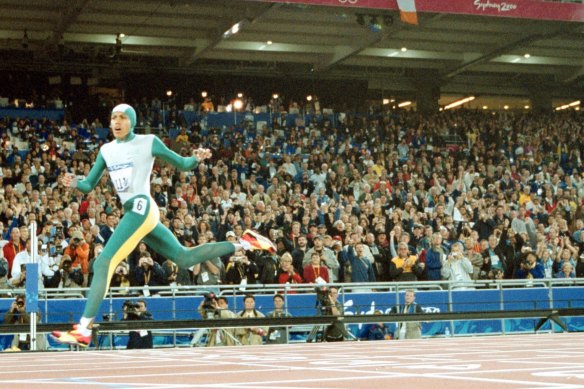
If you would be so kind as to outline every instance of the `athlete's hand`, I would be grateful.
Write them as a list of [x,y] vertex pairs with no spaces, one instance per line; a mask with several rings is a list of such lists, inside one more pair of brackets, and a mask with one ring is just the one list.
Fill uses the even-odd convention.
[[65,174],[62,179],[62,182],[65,187],[76,187],[76,180],[77,182],[75,175],[71,173],[65,173]]
[[211,158],[212,154],[211,150],[209,149],[200,148],[193,150],[193,156],[195,156],[196,157],[198,161],[202,161],[206,159]]

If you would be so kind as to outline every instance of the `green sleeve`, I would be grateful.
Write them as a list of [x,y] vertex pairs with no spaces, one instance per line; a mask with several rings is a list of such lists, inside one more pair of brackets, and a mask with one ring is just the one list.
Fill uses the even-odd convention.
[[152,155],[156,157],[160,158],[174,166],[180,170],[185,171],[191,170],[195,168],[198,164],[197,158],[193,156],[189,157],[183,157],[168,148],[158,137],[154,137],[152,148]]
[[88,175],[85,179],[77,182],[77,189],[84,193],[90,192],[97,184],[101,178],[106,165],[101,153],[99,152],[95,162]]

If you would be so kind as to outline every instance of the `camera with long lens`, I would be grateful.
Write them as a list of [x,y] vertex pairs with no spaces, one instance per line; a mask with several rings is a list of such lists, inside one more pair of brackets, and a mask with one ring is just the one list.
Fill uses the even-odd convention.
[[217,302],[215,293],[211,292],[204,295],[204,299],[203,303],[202,308],[204,311],[204,316],[205,318],[210,319],[214,318],[217,311]]
[[319,311],[323,315],[332,315],[332,309],[329,296],[329,291],[325,286],[315,288],[316,296],[316,306]]
[[140,310],[140,306],[141,305],[136,302],[130,300],[126,300],[124,303],[124,308],[126,316],[126,320],[142,320],[142,313]]

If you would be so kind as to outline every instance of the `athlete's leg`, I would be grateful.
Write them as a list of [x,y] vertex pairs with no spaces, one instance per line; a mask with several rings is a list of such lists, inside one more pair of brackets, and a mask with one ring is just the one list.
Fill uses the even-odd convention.
[[238,249],[243,248],[240,244],[228,242],[207,243],[193,248],[189,248],[182,246],[176,237],[166,226],[159,222],[154,230],[143,239],[147,246],[165,257],[170,259],[182,268],[188,268],[194,265],[214,258],[232,254]]
[[64,342],[73,343],[72,335],[77,336],[79,332],[85,339],[90,333],[90,328],[108,290],[111,278],[117,266],[124,259],[132,252],[145,235],[154,229],[159,220],[159,211],[154,201],[144,196],[137,196],[124,204],[125,213],[103,250],[94,263],[94,275],[82,317],[78,326],[68,333],[53,332],[54,337]]

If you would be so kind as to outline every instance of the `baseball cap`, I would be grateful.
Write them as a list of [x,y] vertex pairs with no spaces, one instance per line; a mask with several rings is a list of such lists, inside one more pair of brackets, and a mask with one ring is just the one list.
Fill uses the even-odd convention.
[[231,237],[236,237],[236,234],[232,231],[228,231],[226,234],[226,238]]
[[84,240],[83,234],[79,231],[74,231],[71,236],[72,239],[80,240]]

